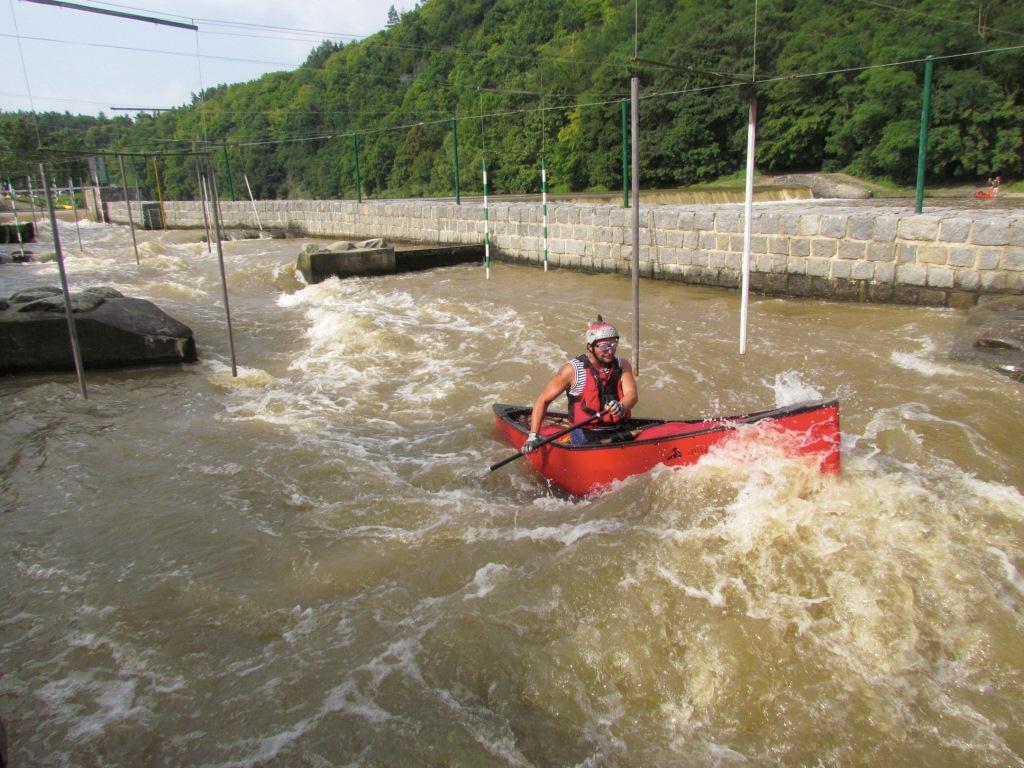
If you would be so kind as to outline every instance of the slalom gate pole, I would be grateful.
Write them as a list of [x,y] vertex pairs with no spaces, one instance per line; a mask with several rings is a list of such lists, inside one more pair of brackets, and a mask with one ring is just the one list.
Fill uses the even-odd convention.
[[159,205],[161,216],[161,230],[167,230],[166,215],[159,174],[157,160],[155,155],[152,160],[154,174]]
[[243,177],[255,217],[260,232],[264,231],[263,230],[257,207],[255,203],[253,195],[249,181],[245,172],[243,172]]
[[746,348],[749,293],[750,258],[751,242],[753,185],[755,164],[756,142],[757,104],[756,96],[751,95],[749,103],[748,119],[747,154],[745,187],[744,232],[742,268],[739,354],[745,354]]
[[624,98],[620,103],[621,109],[621,154],[623,194],[623,208],[629,208],[629,169],[627,127],[627,102]]
[[24,243],[20,228],[20,224],[16,200],[16,190],[10,180],[8,178],[8,186],[10,190],[12,207],[15,221],[17,235],[20,248],[23,255],[24,251]]
[[915,203],[915,213],[921,213],[923,209],[928,131],[933,69],[933,56],[929,55],[925,61],[925,66],[922,103],[922,111],[920,121],[918,156]]
[[131,210],[131,206],[127,184],[124,163],[122,155],[118,155],[119,165],[121,171],[123,192],[126,205],[133,246],[137,265],[140,263],[136,236]]
[[461,206],[460,181],[460,172],[458,152],[458,143],[457,120],[453,117],[451,121],[452,133],[453,157],[454,191],[456,204]]
[[40,169],[42,176],[52,230],[53,241],[63,293],[66,319],[68,327],[69,339],[80,390],[84,399],[88,398],[84,369],[71,300],[60,240],[56,215],[48,179],[47,179],[44,166],[40,163]]
[[75,190],[73,180],[70,176],[68,179],[68,187],[71,197],[71,202],[79,245],[80,252],[84,251],[82,244],[79,222],[77,212],[77,205],[75,195]]
[[236,379],[238,375],[228,291],[223,256],[221,223],[219,212],[219,199],[216,181],[216,174],[213,161],[211,156],[208,165],[208,179],[210,191],[211,205],[210,205],[216,236],[218,263],[222,286],[222,294],[226,316],[232,374]]
[[488,204],[488,180],[486,159],[482,159],[483,185],[483,208],[484,230],[485,260],[485,276],[489,281],[491,268],[490,247],[489,215]]
[[29,194],[29,203],[34,223],[38,226],[38,217],[34,200],[34,191],[31,179],[31,175],[26,175],[26,181]]
[[362,203],[359,161],[359,151],[358,134],[353,134],[353,146],[354,168],[357,202]]
[[547,178],[545,165],[543,159],[541,159],[541,179],[542,201],[543,234],[544,266],[544,270],[548,272],[549,252],[548,213],[547,198]]
[[204,219],[204,225],[207,235],[207,239],[208,253],[212,253],[212,231],[208,211],[208,196],[206,187],[205,178],[201,171],[198,158],[195,159],[199,195]]
[[631,79],[631,139],[632,173],[631,183],[632,189],[632,267],[631,272],[633,315],[633,361],[634,375],[638,377],[640,369],[640,314],[639,291],[639,211],[640,205],[639,188],[639,79],[635,74]]

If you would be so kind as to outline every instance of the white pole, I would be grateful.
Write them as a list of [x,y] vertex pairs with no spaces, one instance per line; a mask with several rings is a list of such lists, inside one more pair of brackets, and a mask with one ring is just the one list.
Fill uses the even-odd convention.
[[31,209],[33,221],[38,228],[38,217],[34,199],[34,191],[30,175],[26,175],[26,179],[29,196],[29,204]]
[[260,232],[264,231],[263,230],[257,208],[254,199],[250,184],[248,179],[247,174],[243,173],[243,177],[245,182],[252,206],[254,213]]
[[208,253],[212,253],[212,233],[207,204],[208,197],[205,176],[200,170],[199,162],[196,159],[196,167],[202,212],[204,217],[204,223],[207,239]]
[[741,284],[741,311],[739,353],[745,355],[746,347],[746,335],[748,308],[752,213],[752,204],[755,158],[756,117],[757,109],[756,97],[751,96],[749,106],[745,192],[744,239]]
[[488,180],[487,175],[486,160],[482,160],[483,176],[483,205],[484,227],[485,255],[485,273],[486,279],[490,280],[490,243],[489,222],[488,199]]
[[[69,175],[68,182],[68,187],[71,198],[71,204],[74,216],[80,252],[83,252],[79,221],[77,214],[77,209],[73,179]],[[83,196],[84,194],[84,187],[83,189]]]
[[640,177],[639,164],[639,78],[635,74],[631,79],[631,159],[632,177],[631,181],[632,201],[632,259],[631,276],[633,315],[633,361],[634,375],[639,377],[640,367],[640,314],[639,291],[639,257],[640,249],[639,240],[640,200],[639,181]]
[[544,270],[548,271],[549,251],[548,216],[547,201],[547,181],[546,170],[543,158],[541,161],[541,178],[542,200],[543,236],[543,250]]
[[110,223],[104,215],[103,210],[102,192],[97,171],[91,168],[90,170],[93,183],[93,189],[92,193],[98,222],[108,224]]
[[17,192],[12,183],[8,179],[8,185],[10,189],[12,208],[15,221],[15,227],[21,252],[21,258],[24,258],[24,243],[21,231],[16,200],[16,196]]

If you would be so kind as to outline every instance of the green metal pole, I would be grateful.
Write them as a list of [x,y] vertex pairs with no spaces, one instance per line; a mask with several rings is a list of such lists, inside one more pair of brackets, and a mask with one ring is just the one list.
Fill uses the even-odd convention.
[[452,134],[453,152],[454,184],[454,189],[456,204],[461,205],[460,188],[460,172],[458,150],[457,119],[452,118],[451,123]]
[[359,162],[359,154],[358,135],[353,133],[353,149],[354,165],[355,179],[357,202],[361,203],[361,188]]
[[232,201],[236,199],[235,190],[233,183],[233,178],[231,172],[227,147],[225,143],[222,147],[226,169],[226,174],[228,185],[228,190]]
[[628,152],[627,123],[627,101],[623,99],[620,103],[621,109],[621,143],[623,191],[623,208],[629,208],[629,175]]
[[915,207],[916,213],[921,213],[923,208],[927,143],[933,68],[933,56],[929,55],[926,59],[923,90],[923,99],[920,126]]

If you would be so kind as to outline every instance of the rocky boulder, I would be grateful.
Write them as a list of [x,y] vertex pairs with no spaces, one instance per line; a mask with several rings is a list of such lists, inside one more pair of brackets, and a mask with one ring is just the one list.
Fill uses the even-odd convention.
[[[126,297],[111,287],[93,287],[70,296],[84,367],[89,368],[110,368],[191,362],[198,358],[192,330],[148,301]],[[59,287],[44,286],[18,292],[0,303],[0,374],[46,371],[73,370],[74,366],[65,313],[64,295]]]
[[978,305],[969,312],[960,335],[954,344],[950,354],[953,359],[977,363],[993,368],[1019,381],[1024,381],[1024,296],[1011,296],[988,301]]

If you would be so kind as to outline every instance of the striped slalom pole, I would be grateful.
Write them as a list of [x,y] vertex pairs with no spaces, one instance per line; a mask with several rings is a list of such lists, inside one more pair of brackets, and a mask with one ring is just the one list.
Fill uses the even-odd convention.
[[35,204],[35,195],[30,175],[26,175],[26,180],[29,196],[29,203],[31,210],[33,222],[38,226],[38,213]]
[[486,279],[490,280],[490,266],[491,262],[490,255],[490,243],[488,200],[488,184],[486,159],[482,160],[483,176],[483,206],[484,228],[485,260],[485,271]]
[[8,181],[8,186],[11,196],[12,209],[15,221],[15,227],[17,234],[19,244],[19,248],[23,258],[24,243],[21,231],[16,199],[17,191],[9,178]]
[[546,170],[543,159],[541,161],[541,180],[542,202],[543,236],[544,264],[544,270],[548,271],[549,251],[548,217],[547,198],[547,181]]
[[749,100],[748,117],[747,156],[746,162],[743,249],[741,272],[741,296],[739,354],[745,354],[747,341],[747,328],[749,297],[751,239],[753,189],[755,166],[757,116],[757,103],[756,96],[752,95]]
[[[68,187],[71,197],[71,204],[74,216],[80,253],[83,251],[79,222],[77,212],[77,205],[73,180],[69,175],[68,180]],[[83,199],[84,197],[84,188],[83,190]]]
[[166,214],[159,173],[157,161],[155,156],[150,159],[152,159],[152,163],[161,217],[161,230],[167,230],[166,219]]

